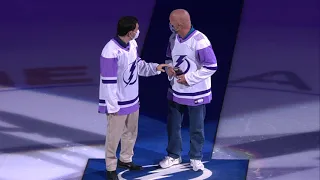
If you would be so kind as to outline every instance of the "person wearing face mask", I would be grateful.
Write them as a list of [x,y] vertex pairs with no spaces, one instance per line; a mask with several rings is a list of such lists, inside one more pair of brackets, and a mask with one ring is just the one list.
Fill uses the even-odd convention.
[[203,170],[204,166],[202,162],[202,150],[204,142],[204,121],[206,113],[206,104],[210,103],[212,98],[211,87],[211,76],[217,71],[217,61],[209,39],[202,33],[192,27],[189,13],[186,10],[178,9],[171,12],[169,19],[170,21],[169,25],[170,29],[173,33],[170,38],[166,56],[170,59],[165,62],[171,66],[165,68],[171,85],[168,90],[168,114],[167,127],[168,135],[167,156],[158,164],[163,168],[167,168],[181,163],[182,140],[181,133],[181,126],[184,114],[184,111],[188,110],[190,125],[190,149],[189,154],[190,160],[190,164],[194,171]]
[[[140,32],[137,18],[131,16],[127,16],[122,18],[118,21],[117,36],[110,40],[105,46],[102,51],[100,59],[100,79],[99,102],[99,108],[98,112],[107,115],[107,122],[105,159],[107,172],[107,178],[111,180],[116,180],[118,179],[116,171],[117,167],[127,168],[131,170],[141,170],[142,166],[133,163],[132,158],[134,154],[133,149],[136,141],[138,129],[139,107],[140,105],[138,91],[139,76],[152,76],[157,75],[164,71],[164,67],[169,66],[165,64],[148,63],[138,57],[138,46],[136,40],[138,37]],[[119,161],[116,156],[116,151],[120,141],[121,141],[121,149]]]

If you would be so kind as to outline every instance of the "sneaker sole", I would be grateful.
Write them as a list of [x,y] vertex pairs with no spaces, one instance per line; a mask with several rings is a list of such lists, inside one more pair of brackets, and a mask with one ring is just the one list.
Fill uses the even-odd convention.
[[160,167],[164,169],[170,168],[170,167],[181,164],[181,162],[177,162],[179,163],[175,163],[170,166],[166,167],[164,167],[159,164]]
[[143,170],[143,167],[142,167],[138,169],[130,168],[126,166],[118,165],[118,167],[123,169],[127,169],[131,171],[138,171]]
[[199,171],[199,170],[203,171],[204,170],[204,166],[203,168],[195,168],[192,166],[193,171]]

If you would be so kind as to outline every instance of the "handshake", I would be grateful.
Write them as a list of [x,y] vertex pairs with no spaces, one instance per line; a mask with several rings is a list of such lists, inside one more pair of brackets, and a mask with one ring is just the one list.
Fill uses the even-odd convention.
[[166,64],[161,64],[159,65],[158,65],[156,69],[157,69],[157,71],[165,72],[166,71],[162,68],[166,68],[165,67],[167,68],[167,72],[166,70],[168,76],[169,76],[169,78],[175,77],[179,80],[176,81],[181,84],[188,85],[188,84],[185,78],[185,73],[184,75],[180,68],[176,67],[171,67],[170,65]]
[[178,67],[172,67],[168,66],[167,69],[167,74],[169,77],[173,77],[173,76],[177,77],[182,75],[183,74],[182,70]]
[[178,79],[177,82],[181,84],[188,85],[187,81],[186,81],[184,72],[179,68],[177,67],[172,67],[168,66],[167,69],[167,74],[171,80],[172,77],[176,77]]

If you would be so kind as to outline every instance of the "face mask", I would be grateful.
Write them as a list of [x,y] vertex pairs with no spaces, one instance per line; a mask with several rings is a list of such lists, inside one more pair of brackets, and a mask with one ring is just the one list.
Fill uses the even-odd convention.
[[138,29],[133,39],[137,39],[139,37],[140,31]]
[[133,38],[130,34],[129,37],[132,39],[130,40],[134,40],[138,38],[140,33],[140,31],[138,29],[134,36]]
[[138,30],[135,36],[135,40],[136,39],[139,37],[140,31]]
[[169,23],[169,27],[172,32],[175,33],[176,31],[171,23]]

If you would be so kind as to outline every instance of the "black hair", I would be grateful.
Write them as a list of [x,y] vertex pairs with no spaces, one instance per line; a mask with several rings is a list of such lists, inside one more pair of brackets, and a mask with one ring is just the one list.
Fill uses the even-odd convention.
[[137,22],[138,24],[138,19],[136,17],[132,16],[123,16],[125,17],[121,17],[118,22],[117,29],[117,35],[120,36],[125,36],[129,31],[133,31],[136,27]]

